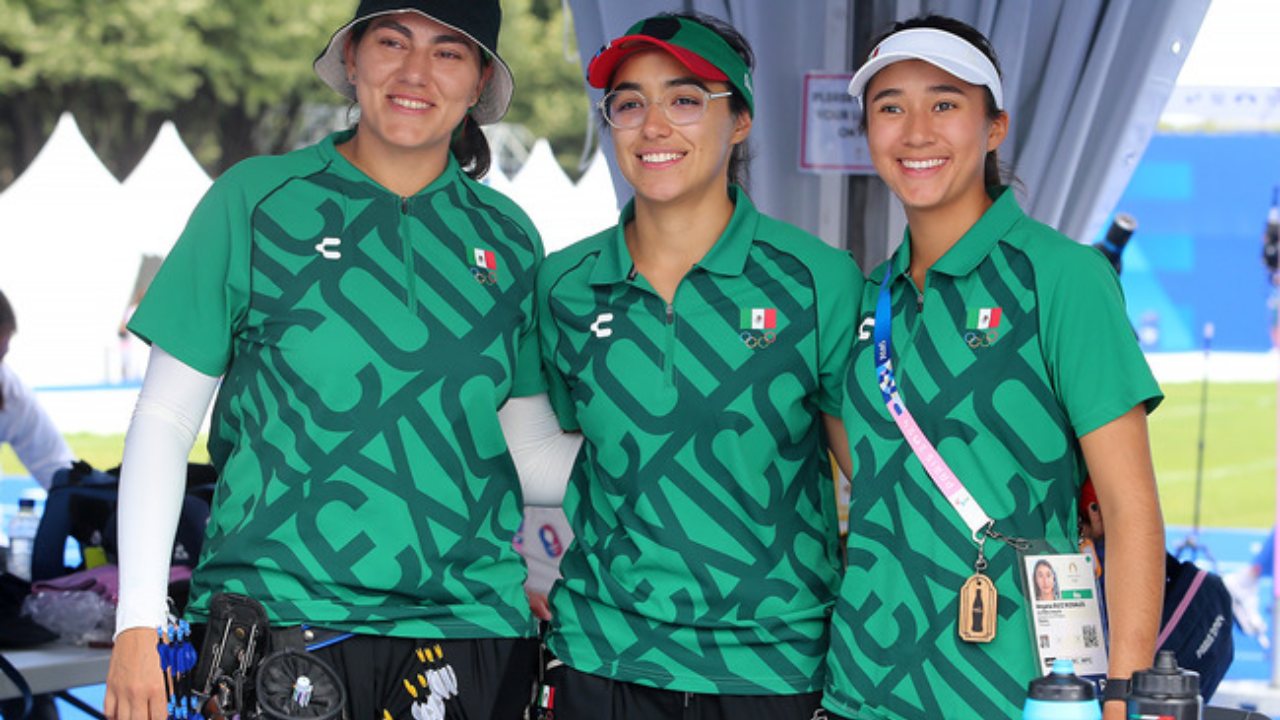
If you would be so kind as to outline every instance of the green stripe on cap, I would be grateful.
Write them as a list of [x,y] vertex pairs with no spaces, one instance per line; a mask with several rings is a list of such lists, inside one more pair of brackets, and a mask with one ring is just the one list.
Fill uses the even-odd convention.
[[714,30],[694,20],[666,15],[652,17],[638,22],[629,28],[625,35],[645,35],[694,53],[714,66],[726,75],[728,81],[744,100],[750,113],[754,116],[754,92],[752,72],[741,56]]

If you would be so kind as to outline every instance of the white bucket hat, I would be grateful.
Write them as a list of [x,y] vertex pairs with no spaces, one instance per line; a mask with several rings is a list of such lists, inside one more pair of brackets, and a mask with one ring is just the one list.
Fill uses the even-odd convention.
[[356,89],[349,80],[344,61],[344,52],[352,27],[382,15],[413,12],[450,27],[475,42],[491,58],[494,71],[469,115],[480,125],[495,123],[505,115],[513,95],[514,81],[510,69],[496,52],[501,16],[499,0],[361,0],[353,19],[334,33],[324,51],[315,60],[313,66],[318,76],[339,94],[350,100],[356,100]]

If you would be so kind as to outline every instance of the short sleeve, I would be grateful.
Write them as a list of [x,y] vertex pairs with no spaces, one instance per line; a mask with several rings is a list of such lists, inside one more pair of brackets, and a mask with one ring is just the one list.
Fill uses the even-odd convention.
[[556,366],[555,353],[559,332],[550,309],[550,292],[553,279],[549,277],[545,264],[539,273],[536,293],[538,334],[543,373],[549,400],[562,428],[567,431],[576,431],[580,429],[576,414],[576,409],[565,380]]
[[1163,395],[1142,353],[1125,311],[1125,303],[1118,278],[1102,256],[1090,248],[1080,247],[1057,263],[1040,299],[1043,348],[1055,390],[1078,438],[1116,419],[1141,402],[1149,413],[1160,403]]
[[229,363],[234,331],[248,309],[248,257],[252,240],[249,208],[239,187],[230,177],[224,176],[211,187],[194,211],[178,241],[168,255],[128,324],[129,329],[149,344],[158,346],[190,367],[210,376],[221,376]]
[[861,271],[849,252],[832,253],[831,260],[814,269],[817,292],[819,407],[822,411],[835,417],[840,417],[847,367],[853,351],[853,341],[864,280]]
[[[513,370],[513,384],[511,393],[512,397],[524,397],[546,393],[546,384],[541,368],[541,357],[538,333],[537,304],[534,292],[530,294],[524,303],[525,309],[525,321],[521,327],[517,341],[515,364]],[[535,275],[540,262],[540,258],[533,271]]]

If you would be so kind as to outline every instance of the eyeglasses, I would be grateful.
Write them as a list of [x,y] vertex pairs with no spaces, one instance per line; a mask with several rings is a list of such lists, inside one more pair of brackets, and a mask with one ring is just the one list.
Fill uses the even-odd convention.
[[[710,101],[731,96],[733,91],[711,93],[697,86],[680,86],[667,89],[657,100],[667,120],[674,125],[688,125],[698,122],[705,114]],[[597,107],[607,122],[616,129],[633,129],[642,125],[648,113],[649,99],[639,91],[629,89],[610,92],[599,101]]]

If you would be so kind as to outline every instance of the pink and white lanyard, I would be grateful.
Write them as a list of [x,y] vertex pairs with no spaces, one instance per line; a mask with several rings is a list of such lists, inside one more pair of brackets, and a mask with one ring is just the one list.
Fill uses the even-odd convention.
[[891,335],[892,331],[891,284],[893,264],[891,260],[885,271],[876,306],[873,336],[874,340],[876,381],[888,411],[934,484],[961,517],[978,547],[979,555],[975,568],[980,572],[986,568],[983,546],[987,537],[1002,541],[1022,551],[1030,545],[1027,541],[1002,535],[993,529],[994,521],[980,506],[922,431],[900,397],[892,365]]

